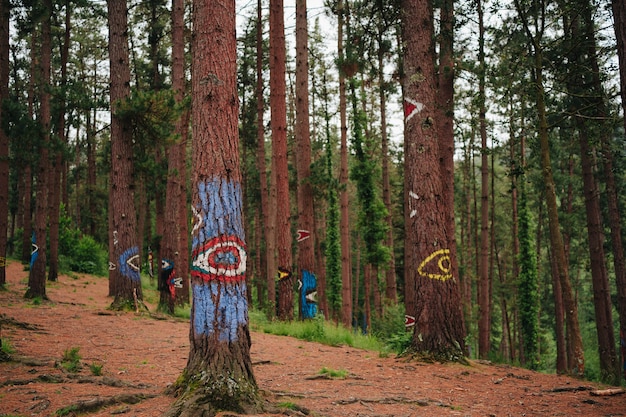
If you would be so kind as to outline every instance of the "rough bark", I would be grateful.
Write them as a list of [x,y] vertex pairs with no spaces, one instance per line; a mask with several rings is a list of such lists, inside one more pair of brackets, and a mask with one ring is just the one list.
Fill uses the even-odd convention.
[[300,286],[300,313],[303,318],[313,318],[317,313],[317,305],[315,298],[317,268],[315,264],[315,257],[314,248],[317,235],[314,222],[314,200],[311,182],[311,148],[309,114],[309,68],[308,47],[307,0],[296,0],[296,129],[295,134],[297,142],[296,162],[298,183],[297,192],[298,220],[298,228],[300,232],[297,245],[298,255],[299,281],[306,285]]
[[48,198],[49,163],[48,159],[49,153],[48,148],[50,141],[51,108],[50,97],[51,37],[51,26],[52,4],[50,0],[44,0],[45,15],[42,25],[41,48],[41,77],[42,83],[40,97],[40,113],[41,119],[40,124],[42,136],[39,153],[39,165],[37,171],[37,184],[35,214],[32,242],[33,246],[31,256],[28,286],[25,296],[27,298],[47,298],[45,285],[46,281],[47,246]]
[[246,282],[246,250],[243,215],[243,204],[239,155],[235,20],[235,2],[231,0],[219,1],[199,0],[194,3],[193,22],[194,30],[192,68],[193,147],[192,198],[194,221],[192,232],[192,278],[193,300],[190,331],[190,353],[186,367],[174,390],[181,395],[166,416],[209,416],[223,410],[239,413],[261,411],[258,390],[252,371]]
[[[57,145],[52,149],[56,150],[53,156],[52,169],[52,185],[50,188],[50,218],[49,233],[50,249],[48,278],[49,282],[58,280],[59,266],[59,254],[60,212],[62,185],[62,180],[64,172],[65,162],[62,151],[67,146],[66,133],[66,125],[65,121],[66,104],[63,92],[58,100],[59,111],[58,122],[56,127]],[[65,1],[65,27],[61,49],[61,78],[60,82],[61,90],[64,91],[67,84],[67,65],[69,56],[69,52],[71,28],[71,2]]]
[[414,299],[406,313],[416,318],[411,347],[417,354],[444,360],[460,360],[464,359],[465,335],[458,278],[452,276],[448,235],[441,177],[437,174],[440,170],[436,112],[436,87],[434,66],[433,23],[433,7],[431,1],[405,0],[402,4],[402,31],[405,49],[403,82],[405,118],[405,216],[406,232],[405,255],[405,283],[408,292]]
[[[259,303],[262,308],[266,305],[271,307],[267,311],[275,309],[275,283],[274,279],[275,271],[275,264],[269,262],[270,257],[273,258],[273,244],[269,244],[275,239],[269,229],[270,222],[269,218],[268,189],[266,161],[265,146],[265,138],[264,115],[265,108],[263,70],[263,29],[262,0],[257,0],[256,45],[256,70],[257,130],[257,168],[259,172],[259,181],[261,213],[261,224],[263,228],[262,239],[264,243],[264,249],[260,254],[261,261],[260,264],[263,269],[259,269],[259,287],[262,282],[267,289],[267,293],[264,297],[262,291],[258,291]],[[272,251],[270,255],[270,248]]]
[[[168,168],[165,205],[165,212],[162,244],[159,253],[161,257],[161,266],[159,270],[160,308],[173,314],[175,305],[183,305],[189,303],[189,282],[187,274],[188,255],[187,246],[181,245],[181,237],[188,233],[186,215],[182,217],[181,212],[187,214],[186,199],[186,142],[188,126],[188,111],[184,110],[174,126],[178,141],[170,145],[167,149]],[[172,4],[171,20],[172,24],[172,85],[175,95],[175,100],[179,105],[183,102],[185,91],[184,56],[184,0],[174,0]]]
[[285,80],[286,60],[286,53],[284,29],[284,12],[282,0],[270,0],[270,100],[271,112],[272,146],[275,172],[276,176],[276,195],[277,199],[276,212],[276,235],[277,265],[279,277],[278,302],[278,318],[282,320],[289,320],[293,318],[294,295],[293,293],[294,279],[292,268],[290,206],[288,167],[286,107],[286,84]]
[[[0,0],[0,126],[4,125],[4,117],[2,109],[2,102],[9,97],[9,26],[10,4],[8,0]],[[0,127],[0,236],[6,237],[8,228],[9,164],[8,158],[9,154],[9,139],[4,130]],[[6,282],[6,262],[7,242],[6,238],[0,238],[0,287],[4,286]]]
[[140,267],[137,228],[136,210],[134,200],[132,130],[127,121],[117,116],[116,111],[120,102],[130,95],[130,75],[128,41],[127,8],[126,0],[108,0],[109,51],[111,82],[110,87],[111,115],[111,162],[109,200],[110,224],[109,237],[109,272],[110,290],[114,300],[111,307],[115,309],[143,309],[142,292],[139,268]]
[[489,271],[489,251],[490,247],[489,234],[489,165],[488,160],[489,150],[487,146],[486,115],[485,76],[484,27],[482,2],[478,2],[479,27],[479,75],[478,99],[479,113],[479,129],[481,141],[481,198],[480,202],[481,212],[480,245],[479,272],[478,300],[479,308],[478,336],[479,358],[487,358],[490,350],[491,320],[491,299],[490,295],[491,279]]

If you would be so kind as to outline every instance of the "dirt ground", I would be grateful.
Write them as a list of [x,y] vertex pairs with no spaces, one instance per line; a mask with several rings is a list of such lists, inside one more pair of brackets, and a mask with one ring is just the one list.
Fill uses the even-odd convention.
[[[12,362],[0,362],[0,416],[36,416],[75,415],[65,410],[79,405],[88,410],[82,415],[103,416],[122,414],[133,416],[160,416],[175,399],[162,393],[184,370],[189,350],[189,323],[185,320],[155,318],[147,314],[115,313],[106,309],[110,304],[107,279],[83,275],[73,277],[61,276],[58,282],[50,284],[47,290],[50,301],[39,304],[23,299],[28,274],[19,263],[13,262],[8,265],[8,291],[0,291],[0,335],[13,346]],[[594,395],[613,388],[567,377],[539,373],[513,367],[474,362],[469,365],[409,362],[395,357],[380,357],[378,353],[346,347],[331,347],[290,338],[252,332],[252,358],[256,380],[265,397],[274,404],[290,405],[281,412],[289,415],[377,417],[484,416],[626,416],[626,394]],[[79,373],[70,373],[59,366],[64,352],[78,347],[82,368]],[[348,371],[345,379],[325,379],[319,374],[323,368]],[[92,368],[101,366],[101,376],[95,376]]]

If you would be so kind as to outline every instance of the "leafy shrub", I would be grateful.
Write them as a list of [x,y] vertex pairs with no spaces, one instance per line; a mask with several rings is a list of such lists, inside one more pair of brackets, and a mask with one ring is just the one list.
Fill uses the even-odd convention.
[[87,273],[102,276],[106,274],[106,262],[107,256],[106,252],[99,243],[96,242],[91,236],[85,235],[79,239],[73,255],[70,261],[70,266],[73,271]]

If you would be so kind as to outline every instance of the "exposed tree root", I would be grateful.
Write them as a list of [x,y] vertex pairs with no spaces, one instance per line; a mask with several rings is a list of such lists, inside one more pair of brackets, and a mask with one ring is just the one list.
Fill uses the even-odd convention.
[[55,415],[60,416],[76,415],[76,414],[92,412],[99,410],[99,409],[113,405],[122,404],[136,404],[146,399],[157,397],[155,394],[149,394],[137,393],[135,394],[121,394],[110,397],[99,397],[88,400],[79,401],[56,411]]
[[0,325],[4,325],[4,324],[12,326],[26,330],[42,332],[45,333],[40,326],[27,323],[19,321],[11,317],[9,317],[4,314],[0,314]]

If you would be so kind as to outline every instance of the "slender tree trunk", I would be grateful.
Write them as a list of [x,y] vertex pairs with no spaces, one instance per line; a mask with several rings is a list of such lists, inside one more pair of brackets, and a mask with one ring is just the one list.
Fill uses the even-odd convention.
[[[341,252],[342,300],[341,321],[345,327],[350,328],[352,320],[352,309],[351,296],[352,292],[351,279],[351,256],[349,220],[348,174],[347,118],[346,81],[346,75],[340,67],[339,72],[339,102],[340,124],[340,172],[339,179],[340,227]],[[343,0],[338,0],[337,4],[338,22],[338,54],[340,62],[345,59],[343,42],[344,18],[346,7]]]
[[478,337],[479,357],[483,359],[487,358],[490,351],[491,305],[490,293],[491,279],[489,272],[489,250],[490,246],[489,237],[489,171],[486,123],[485,71],[484,34],[483,6],[480,0],[478,4],[479,26],[479,95],[479,128],[481,140],[481,219],[478,298],[479,304],[479,333]]
[[41,50],[41,94],[40,113],[41,119],[40,123],[43,134],[40,150],[37,183],[35,218],[32,243],[33,247],[31,258],[28,285],[28,289],[25,295],[26,299],[38,297],[47,299],[46,290],[47,242],[49,169],[49,152],[51,115],[50,90],[51,55],[52,51],[51,40],[51,27],[52,5],[51,0],[44,0],[45,15],[42,25]]
[[144,308],[139,268],[140,264],[137,229],[136,211],[134,197],[132,135],[132,130],[126,121],[116,116],[116,112],[119,102],[126,99],[130,93],[130,69],[129,65],[127,11],[126,0],[108,0],[110,74],[111,78],[110,96],[111,106],[111,161],[109,207],[110,216],[109,243],[109,253],[110,269],[109,273],[110,289],[114,298],[112,309]]
[[[257,127],[257,167],[259,172],[261,216],[262,233],[260,232],[263,250],[260,254],[262,269],[259,270],[259,279],[267,289],[267,293],[265,296],[259,291],[259,303],[262,307],[268,305],[268,311],[275,309],[275,286],[274,277],[276,269],[274,264],[270,266],[269,258],[273,257],[273,253],[270,255],[269,250],[274,247],[269,243],[275,239],[270,233],[269,228],[270,221],[269,217],[267,171],[266,164],[264,115],[265,107],[263,73],[263,31],[262,0],[257,0],[256,53],[256,91],[257,113],[256,125]],[[270,290],[270,280],[271,282],[271,293]]]
[[385,241],[385,245],[389,248],[391,255],[385,271],[385,298],[394,305],[397,301],[397,290],[395,266],[393,226],[393,208],[391,200],[391,192],[389,168],[389,143],[387,130],[386,101],[386,93],[383,67],[384,63],[383,59],[385,50],[382,47],[382,40],[379,38],[378,68],[379,80],[379,98],[381,125],[381,145],[383,196],[383,201],[387,210],[386,223],[388,228]]
[[290,218],[290,205],[288,167],[287,136],[286,107],[286,84],[285,79],[286,57],[284,26],[283,0],[270,0],[270,97],[272,138],[274,166],[276,177],[276,196],[277,200],[276,213],[276,238],[277,260],[279,275],[278,318],[282,320],[291,320],[293,316],[294,299],[293,295],[294,277],[291,269],[292,265]]
[[[618,195],[614,172],[613,155],[614,151],[610,146],[608,135],[602,134],[602,143],[604,170],[606,177],[606,188],[609,211],[609,217],[611,232],[611,239],[613,250],[613,259],[616,278],[617,295],[618,299],[617,306],[620,323],[621,364],[623,376],[626,379],[626,263],[621,231],[621,220],[618,202]],[[613,0],[612,6],[614,21],[614,27],[617,43],[617,48],[620,71],[620,81],[623,113],[626,114],[626,5],[623,1]],[[598,73],[594,70],[594,84],[598,84]],[[625,130],[626,128],[626,117],[623,117]]]
[[[187,265],[189,261],[187,246],[182,246],[180,238],[188,233],[186,216],[181,216],[180,212],[187,213],[186,198],[186,141],[188,129],[188,112],[184,111],[176,122],[175,131],[179,140],[167,147],[168,172],[166,189],[165,210],[162,244],[159,253],[161,260],[161,268],[159,268],[160,309],[165,310],[173,315],[175,305],[183,305],[189,302],[189,282],[187,274]],[[185,5],[184,0],[174,0],[172,4],[171,20],[172,24],[172,86],[177,104],[183,103],[185,92],[184,49],[184,15]]]
[[315,265],[315,256],[314,249],[316,241],[316,233],[314,221],[314,200],[311,182],[311,148],[309,114],[309,69],[308,46],[307,9],[307,0],[296,0],[296,128],[297,150],[296,154],[298,186],[297,188],[298,226],[300,233],[298,241],[298,263],[300,279],[304,284],[306,276],[308,285],[301,286],[300,293],[301,314],[303,318],[313,318],[317,313],[317,306],[313,297],[317,287],[315,275],[318,270]]
[[[65,148],[67,144],[66,135],[66,125],[65,120],[66,114],[66,106],[64,94],[63,92],[59,103],[59,107],[58,124],[56,130],[58,144],[56,152],[53,156],[54,158],[52,170],[52,186],[50,192],[50,239],[50,251],[48,277],[48,281],[57,281],[58,277],[59,261],[59,230],[60,212],[62,185],[62,180],[64,176],[65,159],[59,147]],[[71,5],[70,1],[65,1],[65,28],[61,50],[61,80],[60,82],[61,90],[64,91],[67,84],[67,66],[69,54],[71,28]]]
[[[8,225],[9,203],[8,199],[9,193],[9,139],[4,130],[0,127],[0,287],[4,286],[6,282],[6,273],[7,233]],[[10,5],[9,0],[0,0],[0,103],[9,98],[9,27]],[[0,126],[3,125],[7,115],[3,115],[2,107],[0,104]]]
[[545,196],[547,207],[551,248],[557,265],[559,279],[561,286],[566,317],[568,349],[569,354],[568,361],[568,369],[570,373],[579,376],[584,376],[584,355],[578,317],[578,307],[573,295],[563,241],[559,223],[555,181],[553,177],[550,153],[543,75],[544,57],[541,43],[543,36],[543,26],[537,28],[537,32],[534,36],[530,30],[527,11],[521,7],[519,0],[515,0],[516,8],[533,49],[534,60],[533,64],[534,80],[536,91],[536,99],[538,123],[538,134],[540,145],[540,158],[545,190]]

